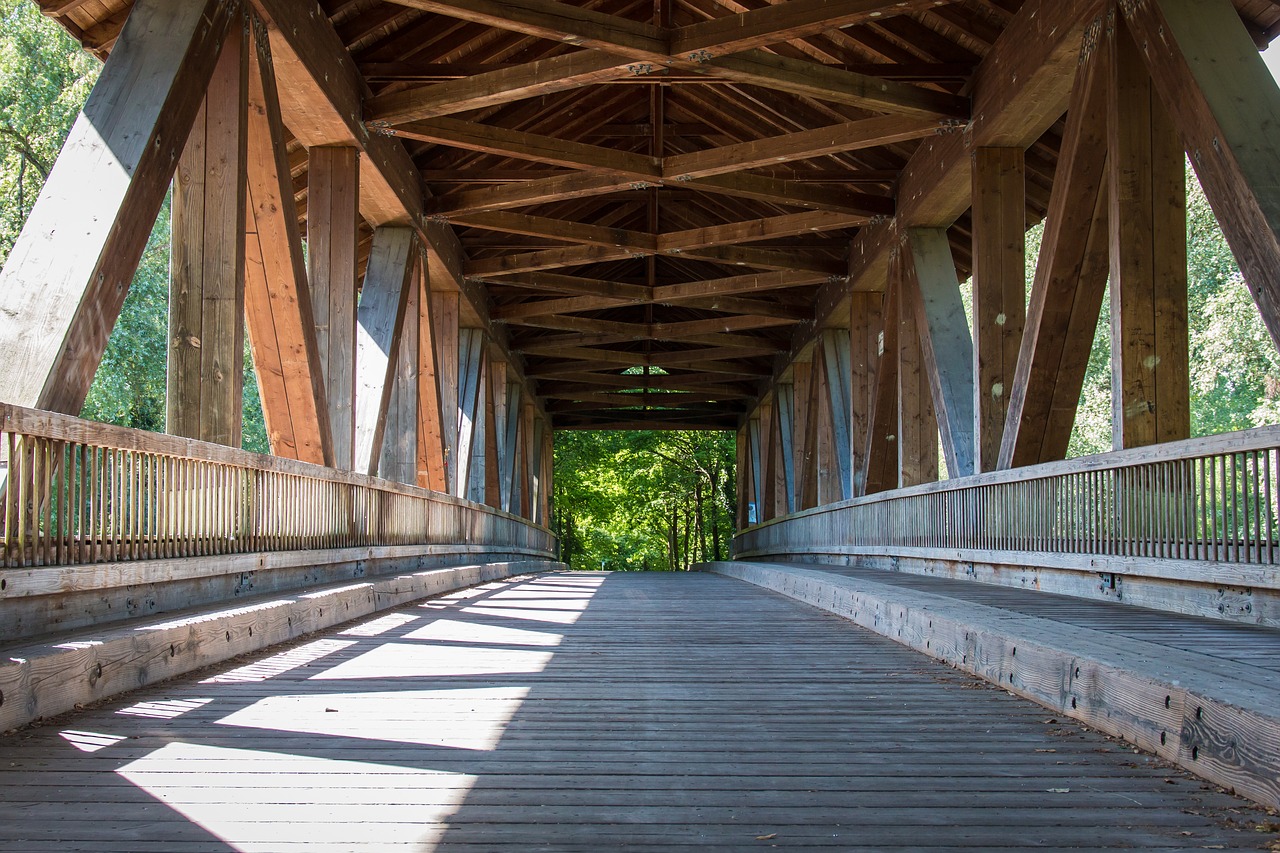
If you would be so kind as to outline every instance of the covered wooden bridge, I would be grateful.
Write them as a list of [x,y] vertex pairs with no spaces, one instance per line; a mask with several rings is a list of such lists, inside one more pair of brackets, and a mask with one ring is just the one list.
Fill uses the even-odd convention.
[[[7,851],[567,850],[1275,847],[1280,771],[1280,427],[1190,439],[1185,160],[1194,166],[1274,340],[1280,334],[1280,92],[1258,54],[1280,30],[1280,4],[1265,0],[174,0],[39,0],[40,7],[106,64],[0,276],[1,522],[0,737],[0,845]],[[548,522],[556,429],[735,429],[739,528],[733,560],[692,576],[563,573]],[[167,435],[143,433],[77,419],[152,225],[172,192]],[[1104,295],[1110,294],[1114,453],[1064,461]],[[262,397],[272,456],[240,450],[245,336]],[[1044,222],[1039,258],[1027,269],[1025,232]]]

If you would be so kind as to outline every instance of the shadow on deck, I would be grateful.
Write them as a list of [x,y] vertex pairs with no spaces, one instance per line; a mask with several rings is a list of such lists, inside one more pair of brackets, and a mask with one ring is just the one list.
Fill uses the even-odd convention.
[[1160,761],[826,613],[760,589],[715,575],[554,574],[505,580],[406,606],[218,671],[170,683],[0,739],[0,801],[5,802],[0,844],[7,851],[218,851],[649,850],[1057,848],[1265,848],[1274,837],[1268,814]]

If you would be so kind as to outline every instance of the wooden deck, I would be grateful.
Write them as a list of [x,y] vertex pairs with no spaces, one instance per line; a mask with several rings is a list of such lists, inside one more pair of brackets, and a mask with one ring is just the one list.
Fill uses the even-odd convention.
[[827,849],[1269,849],[1275,818],[1180,771],[829,614],[739,581],[713,575],[551,574],[498,582],[399,609],[0,739],[0,850],[17,851],[199,851],[509,850],[531,851]]

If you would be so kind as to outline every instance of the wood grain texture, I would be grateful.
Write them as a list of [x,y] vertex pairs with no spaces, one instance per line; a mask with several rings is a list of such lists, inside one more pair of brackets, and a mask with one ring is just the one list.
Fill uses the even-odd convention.
[[1113,444],[1116,449],[1182,439],[1190,436],[1184,154],[1177,129],[1157,96],[1139,50],[1122,19],[1117,21],[1108,38],[1112,75],[1108,95],[1108,167],[1111,280]]
[[[787,849],[1153,849],[1258,846],[1269,838],[1252,830],[1266,815],[1126,746],[815,609],[744,583],[708,574],[545,573],[531,578],[509,578],[359,620],[317,637],[130,697],[0,742],[0,793],[15,818],[0,824],[0,840],[19,849],[187,850],[530,850],[739,851],[773,843]],[[1020,647],[1018,677],[1037,671],[1036,660]]]
[[[755,583],[838,614],[876,632],[1114,736],[1120,737],[1192,772],[1274,808],[1280,797],[1275,767],[1280,761],[1280,719],[1277,715],[1277,679],[1227,652],[1224,660],[1202,652],[1193,636],[1208,638],[1221,628],[1204,620],[1166,614],[1131,617],[1150,624],[1150,629],[1126,637],[1124,608],[1021,590],[983,590],[983,585],[858,569],[817,570],[780,564],[715,563],[715,571]],[[1254,628],[1265,643],[1276,643],[1276,633]],[[1245,641],[1251,629],[1241,628],[1237,641]]]

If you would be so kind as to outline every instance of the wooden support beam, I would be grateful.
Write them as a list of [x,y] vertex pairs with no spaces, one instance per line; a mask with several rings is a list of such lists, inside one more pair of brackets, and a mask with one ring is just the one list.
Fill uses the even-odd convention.
[[1206,194],[1239,263],[1274,341],[1280,346],[1280,180],[1280,151],[1274,144],[1275,128],[1280,125],[1280,92],[1232,4],[1226,0],[1149,0],[1121,5],[1125,23],[1136,38],[1164,108],[1172,115]]
[[516,502],[515,490],[518,479],[516,475],[521,405],[521,386],[517,383],[508,381],[505,363],[495,361],[495,370],[493,374],[495,409],[494,431],[496,440],[496,449],[500,486],[499,508],[508,512],[515,512]]
[[249,0],[264,22],[272,45],[274,63],[287,123],[299,140],[308,147],[337,144],[357,146],[364,161],[360,202],[361,214],[369,225],[410,224],[428,248],[427,262],[433,290],[456,289],[464,296],[460,308],[468,321],[488,329],[498,350],[507,351],[502,329],[491,326],[487,313],[487,297],[480,285],[467,281],[462,269],[464,256],[459,242],[449,225],[427,218],[422,178],[402,143],[383,135],[371,134],[361,121],[363,100],[370,94],[354,62],[327,15],[299,15],[294,0]]
[[794,383],[780,383],[776,388],[775,397],[778,443],[780,455],[780,466],[783,483],[781,507],[786,515],[797,511],[796,493],[795,446],[796,407],[795,388]]
[[916,321],[924,368],[938,421],[949,477],[959,477],[975,473],[974,363],[973,344],[956,276],[956,270],[946,231],[942,229],[910,229],[903,263],[903,285]]
[[714,76],[810,98],[844,104],[874,111],[933,118],[947,117],[968,119],[969,115],[968,99],[932,89],[928,89],[758,50],[752,50],[736,55],[713,58],[706,63],[707,72]]
[[419,486],[442,492],[448,489],[448,456],[450,447],[445,440],[447,422],[443,415],[441,376],[439,370],[440,360],[435,313],[439,304],[449,308],[454,299],[437,299],[430,290],[424,249],[420,245],[415,272],[415,286],[419,308],[417,319],[418,336],[417,349],[417,418],[416,481]]
[[532,505],[531,520],[536,524],[546,525],[549,521],[549,496],[548,492],[550,485],[549,474],[552,454],[551,433],[546,420],[542,417],[535,417],[533,424],[532,455],[530,492]]
[[1021,147],[982,147],[975,150],[973,173],[973,300],[972,381],[974,428],[973,471],[984,472],[996,469],[1026,314],[1025,251],[1026,212],[1025,191],[1025,165]]
[[923,119],[911,116],[890,116],[865,119],[720,147],[698,152],[666,157],[662,165],[662,175],[669,179],[679,180],[716,175],[764,166],[869,148],[935,135],[941,126],[936,119]]
[[368,123],[375,126],[386,126],[496,106],[518,100],[542,96],[611,80],[631,73],[628,69],[629,62],[611,54],[584,50],[513,66],[477,73],[446,82],[383,94],[366,101],[364,114]]
[[354,410],[355,390],[357,241],[359,186],[357,149],[343,146],[319,146],[309,150],[308,175],[308,270],[312,295],[321,372],[325,383],[333,443],[333,466],[353,470],[355,430]]
[[882,306],[880,314],[882,329],[878,337],[878,356],[868,421],[870,428],[867,434],[867,444],[861,460],[866,469],[861,479],[864,489],[863,494],[872,494],[898,487],[898,470],[899,350],[900,319],[898,287],[904,272],[899,267],[905,262],[899,251],[892,256],[889,288],[881,298]]
[[762,465],[763,459],[761,425],[761,417],[758,413],[747,421],[748,443],[748,453],[750,468],[750,490],[748,500],[747,524],[757,524],[766,520],[763,512],[764,480]]
[[[410,273],[406,281],[402,326],[399,343],[393,346],[394,360],[390,366],[389,393],[386,405],[380,456],[377,467],[378,476],[411,485],[418,484],[419,460],[419,404],[421,357],[420,344],[423,289],[418,268],[419,252],[415,250],[409,262]],[[364,286],[368,287],[369,272]],[[361,312],[365,308],[362,297]]]
[[[458,331],[458,382],[456,394],[457,406],[455,412],[457,440],[452,494],[459,497],[474,499],[479,491],[479,503],[483,501],[484,404],[483,390],[484,378],[484,330],[473,328],[463,328]],[[480,475],[478,483],[474,473],[478,468]],[[476,466],[477,455],[482,462]]]
[[1116,450],[1188,438],[1190,434],[1184,156],[1178,131],[1156,95],[1145,64],[1122,19],[1117,21],[1108,38],[1112,72],[1108,89],[1108,163],[1113,394],[1113,443]]
[[744,425],[735,431],[735,455],[736,463],[735,470],[737,474],[735,480],[736,504],[736,529],[743,530],[749,525],[748,514],[750,471],[749,466],[749,448],[748,427]]
[[404,123],[389,132],[399,137],[473,151],[626,177],[640,181],[661,178],[661,165],[655,158],[548,136],[444,117]]
[[664,253],[678,253],[711,246],[735,245],[748,242],[858,227],[869,223],[870,217],[858,214],[841,214],[817,211],[749,220],[656,235],[657,251]]
[[504,387],[506,374],[505,363],[495,369],[495,359],[487,353],[483,383],[484,415],[482,422],[484,437],[482,449],[473,460],[473,492],[472,499],[490,506],[498,506],[501,501],[500,457],[498,451],[498,434],[502,426],[498,414],[499,399],[504,395],[505,388],[498,385],[499,374]]
[[851,427],[852,408],[851,397],[851,356],[850,335],[848,330],[830,329],[823,332],[820,340],[824,355],[823,362],[826,373],[826,383],[829,396],[835,469],[837,475],[840,493],[838,500],[854,497],[853,484],[854,478]]
[[502,211],[458,214],[448,217],[453,224],[553,240],[599,246],[644,248],[651,250],[657,246],[653,236],[645,233],[526,214]]
[[776,407],[771,399],[762,402],[759,408],[761,472],[760,477],[761,491],[758,496],[757,507],[757,516],[762,521],[768,521],[778,517],[777,509],[779,488],[778,437]]
[[801,361],[793,364],[793,381],[794,419],[793,434],[794,454],[792,463],[794,472],[794,506],[797,511],[816,506],[817,472],[816,431],[819,418],[816,410],[817,406],[813,393],[813,361]]
[[905,258],[901,258],[898,268],[899,280],[894,289],[898,305],[897,376],[898,380],[897,455],[898,468],[897,487],[901,488],[937,480],[939,433],[932,395],[924,365],[918,324],[906,279]]
[[448,493],[457,495],[460,462],[459,447],[459,390],[461,386],[459,310],[459,295],[456,291],[440,290],[430,287],[431,315],[430,319],[434,330],[436,384],[441,414],[442,437]]
[[519,443],[520,449],[517,476],[519,483],[519,508],[512,511],[525,518],[533,518],[533,502],[536,495],[535,483],[536,475],[533,464],[535,454],[534,425],[535,410],[531,400],[526,397],[522,402],[520,409]]
[[1027,322],[1012,387],[999,462],[1001,469],[1065,459],[1108,275],[1108,194],[1104,191],[1106,151],[1108,52],[1101,43],[1101,18],[1088,38],[1072,96],[1028,308]]
[[638,59],[666,60],[668,49],[666,33],[658,27],[587,9],[570,6],[551,0],[394,0],[397,4],[525,35],[611,52]]
[[414,232],[408,227],[384,226],[375,229],[356,318],[355,470],[374,475],[379,475],[378,464],[382,457],[382,445],[397,367],[401,362],[399,351],[403,343],[406,309],[412,291],[418,289],[412,275],[416,253]]
[[244,357],[245,247],[246,121],[249,46],[244,27],[231,27],[175,172],[171,210],[172,245],[169,302],[169,326],[166,395],[166,432],[235,447],[241,446]]
[[678,56],[702,52],[719,56],[814,35],[828,29],[838,29],[856,24],[882,21],[889,17],[938,5],[938,0],[903,0],[887,3],[882,0],[789,0],[789,2],[765,6],[677,28],[671,36],[671,55]]
[[272,454],[318,464],[332,464],[332,445],[327,404],[316,339],[314,317],[284,139],[284,132],[267,38],[254,27],[255,50],[250,53],[247,123],[247,215],[245,239],[245,320]]
[[[1102,3],[1096,0],[1065,3],[1058,0],[1026,0],[974,73],[972,85],[973,118],[964,133],[923,140],[903,171],[897,195],[898,210],[894,220],[860,229],[851,246],[849,281],[833,281],[817,294],[817,330],[845,312],[849,292],[886,289],[892,254],[897,250],[907,227],[950,227],[971,205],[971,150],[975,147],[1026,147],[1033,143],[1060,118],[1068,103],[1084,29],[1097,15]],[[815,333],[798,332],[791,350],[800,352],[812,342]]]
[[876,399],[878,370],[883,349],[884,319],[882,294],[859,292],[850,295],[850,401],[851,411],[850,428],[853,480],[853,497],[867,494],[866,483],[869,467],[867,456],[871,443]]
[[0,353],[6,368],[0,372],[0,399],[12,404],[78,415],[171,180],[176,161],[197,113],[226,34],[243,20],[241,6],[216,0],[139,0],[48,178],[0,274]]

